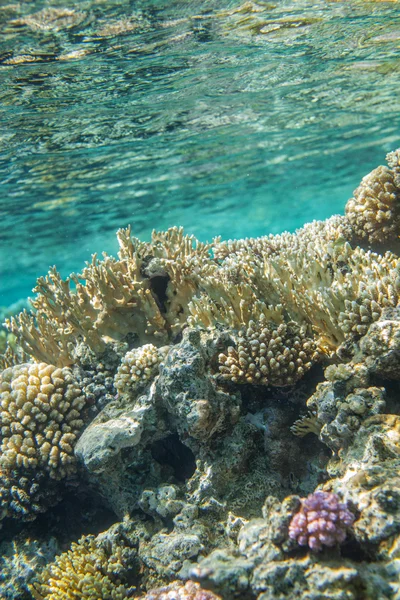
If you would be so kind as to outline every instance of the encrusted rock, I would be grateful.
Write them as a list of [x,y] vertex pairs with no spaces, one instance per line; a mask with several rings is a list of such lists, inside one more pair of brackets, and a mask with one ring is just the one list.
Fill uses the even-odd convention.
[[379,321],[370,326],[368,332],[360,341],[360,349],[361,353],[360,360],[363,359],[370,372],[386,379],[400,380],[400,308],[384,310]]
[[340,449],[348,446],[362,423],[368,417],[383,412],[385,408],[385,389],[369,385],[369,371],[363,364],[350,364],[327,367],[326,372],[329,381],[319,384],[316,391],[307,401],[307,405],[318,424],[319,436],[321,440],[336,452]]

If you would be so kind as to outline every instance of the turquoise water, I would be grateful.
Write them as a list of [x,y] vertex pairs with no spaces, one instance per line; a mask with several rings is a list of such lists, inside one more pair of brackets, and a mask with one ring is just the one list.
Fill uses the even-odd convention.
[[269,3],[243,3],[225,0],[201,2],[59,1],[34,1],[0,5],[0,214],[0,306],[29,295],[37,277],[55,263],[64,276],[80,269],[93,252],[117,252],[115,230],[131,223],[134,234],[147,240],[152,230],[181,225],[204,241],[218,235],[227,238],[259,235],[296,229],[306,222],[341,212],[362,176],[384,161],[386,153],[400,145],[400,11],[397,2],[312,2],[304,0]]

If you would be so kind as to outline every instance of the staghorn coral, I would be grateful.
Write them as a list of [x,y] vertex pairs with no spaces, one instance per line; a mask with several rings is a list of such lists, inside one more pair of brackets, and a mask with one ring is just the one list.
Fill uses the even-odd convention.
[[[47,277],[39,278],[35,290],[37,296],[31,303],[36,312],[32,314],[25,311],[7,321],[7,326],[16,336],[23,349],[36,359],[42,361],[49,361],[51,356],[57,357],[57,366],[68,366],[74,362],[73,351],[77,340],[82,339],[94,352],[101,354],[105,349],[108,341],[114,341],[133,333],[145,342],[147,338],[163,340],[166,336],[164,321],[157,304],[149,288],[149,282],[140,275],[141,262],[136,257],[131,260],[116,260],[106,256],[100,262],[95,255],[91,263],[87,265],[80,275],[71,275],[71,279],[63,281],[55,269],[51,269]],[[76,289],[72,291],[72,281]]]
[[200,294],[191,301],[189,324],[196,326],[214,327],[218,324],[237,330],[248,326],[249,320],[256,320],[263,314],[275,323],[294,321],[301,327],[305,326],[311,331],[321,354],[332,355],[346,339],[364,335],[372,322],[378,319],[383,308],[397,305],[399,290],[399,259],[389,252],[382,256],[353,247],[340,235],[333,241],[326,241],[323,236],[312,238],[313,226],[295,236],[288,234],[277,255],[258,255],[253,252],[251,246],[229,255],[220,263],[218,274],[205,279]]
[[378,319],[383,308],[396,306],[400,283],[398,258],[390,252],[382,255],[350,247],[348,229],[342,217],[334,217],[324,224],[316,222],[305,227],[296,233],[226,244],[216,241],[212,244],[202,244],[192,236],[184,236],[182,228],[173,228],[163,233],[153,232],[151,243],[142,243],[130,236],[130,228],[117,232],[120,248],[118,260],[105,255],[101,261],[95,256],[81,273],[63,281],[53,267],[46,277],[38,279],[37,296],[32,302],[35,313],[23,312],[7,321],[7,326],[16,337],[21,348],[37,360],[49,362],[51,356],[57,356],[57,367],[76,363],[75,351],[77,340],[81,340],[99,357],[111,342],[133,338],[135,346],[151,343],[157,346],[174,339],[186,325],[210,328],[221,326],[238,331],[264,316],[269,322],[267,327],[293,322],[313,338],[320,354],[332,355],[346,339],[364,335],[370,324]]
[[125,393],[127,392],[135,394],[142,389],[154,378],[158,371],[158,367],[168,351],[168,347],[157,348],[152,344],[147,344],[139,348],[132,350],[126,353],[121,362],[114,379],[115,388],[120,393]]
[[283,232],[282,234],[262,236],[258,238],[248,238],[244,239],[223,241],[219,238],[214,238],[213,255],[216,260],[222,261],[231,255],[236,255],[247,252],[251,250],[252,254],[260,258],[267,256],[273,257],[277,255],[283,250],[289,250],[293,252],[299,251],[317,238],[327,244],[336,244],[351,240],[353,233],[346,217],[339,215],[335,215],[324,221],[315,221],[306,224],[294,233]]
[[237,348],[229,347],[226,354],[222,353],[218,356],[219,364],[219,370],[223,379],[231,380],[235,383],[248,383],[279,386],[292,385],[306,373],[319,358],[315,342],[306,333],[305,328],[300,328],[294,321],[287,324],[283,323],[274,327],[267,323],[265,317],[261,316],[259,322],[250,321],[247,329],[243,330],[237,342]]
[[37,469],[48,473],[51,478],[56,479],[64,478],[74,472],[76,468],[73,448],[83,425],[82,413],[86,400],[76,383],[69,368],[60,369],[44,363],[34,363],[14,366],[3,371],[0,378],[0,399],[1,449],[0,464],[3,469]]
[[144,596],[140,597],[140,600],[221,600],[221,597],[205,589],[201,588],[199,584],[192,581],[188,581],[185,583],[178,581],[171,582],[171,584],[151,590]]
[[77,543],[72,543],[71,549],[58,556],[55,561],[42,571],[34,584],[30,585],[30,590],[35,600],[64,600],[68,598],[72,600],[98,600],[103,597],[112,600],[123,600],[131,595],[133,590],[125,585],[121,581],[127,570],[122,547],[108,548],[92,535],[81,537]]
[[151,244],[154,258],[146,268],[146,272],[153,281],[158,277],[164,278],[166,285],[164,303],[164,313],[168,327],[173,335],[179,333],[186,322],[189,314],[189,302],[198,292],[201,287],[203,279],[212,276],[216,271],[217,266],[211,257],[212,244],[201,243],[192,235],[184,235],[183,228],[174,227],[164,232],[153,231]]
[[[49,362],[57,357],[56,366],[69,366],[75,362],[74,350],[77,340],[81,340],[97,354],[103,353],[109,342],[118,341],[132,335],[142,343],[162,343],[180,331],[186,320],[188,302],[195,293],[202,278],[213,267],[209,255],[210,246],[196,241],[193,236],[184,236],[181,228],[173,228],[163,233],[153,233],[152,244],[143,243],[130,235],[130,228],[117,231],[120,248],[118,260],[104,254],[102,260],[98,260],[96,254],[80,274],[63,280],[54,267],[46,277],[39,278],[35,290],[36,298],[31,301],[34,313],[24,311],[6,321],[7,328],[14,333],[23,350],[39,361]],[[157,290],[157,281],[161,280],[162,288],[166,283],[166,289]]]
[[293,517],[289,526],[289,537],[294,540],[301,546],[308,546],[311,550],[320,551],[323,546],[332,547],[343,542],[346,537],[346,530],[353,524],[355,517],[345,503],[340,503],[337,495],[330,493],[321,491],[317,491],[305,498],[301,500],[301,508]]

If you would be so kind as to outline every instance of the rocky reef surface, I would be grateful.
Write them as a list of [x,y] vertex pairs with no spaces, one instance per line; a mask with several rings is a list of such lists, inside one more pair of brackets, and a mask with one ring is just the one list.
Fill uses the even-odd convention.
[[119,258],[94,256],[81,272],[63,280],[54,268],[37,282],[32,307],[5,320],[10,335],[0,362],[0,493],[1,549],[0,597],[43,600],[140,598],[144,600],[280,600],[284,598],[396,600],[400,598],[400,262],[400,152],[389,153],[386,163],[365,177],[346,206],[346,215],[308,224],[295,233],[251,239],[201,243],[178,228],[154,233],[149,244],[132,237],[130,228],[118,231]]

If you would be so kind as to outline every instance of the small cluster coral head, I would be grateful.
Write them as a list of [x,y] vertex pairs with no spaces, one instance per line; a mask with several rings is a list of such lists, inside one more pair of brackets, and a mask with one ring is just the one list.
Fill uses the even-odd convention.
[[301,508],[293,517],[289,526],[289,537],[294,540],[301,546],[307,546],[314,551],[320,551],[323,546],[332,547],[343,542],[346,537],[347,529],[352,526],[356,516],[350,510],[346,503],[340,502],[339,497],[333,493],[320,491],[316,491],[306,498],[301,500]]
[[138,600],[222,600],[220,596],[216,595],[210,591],[202,589],[198,583],[189,580],[185,584],[179,581],[175,581],[168,585],[151,590],[143,597]]

